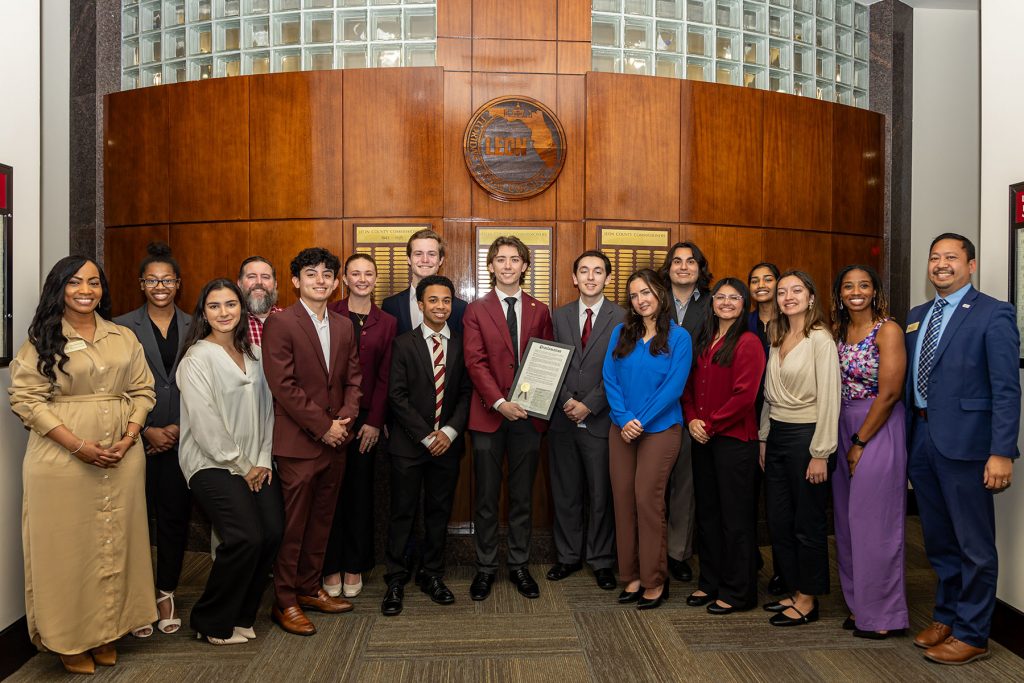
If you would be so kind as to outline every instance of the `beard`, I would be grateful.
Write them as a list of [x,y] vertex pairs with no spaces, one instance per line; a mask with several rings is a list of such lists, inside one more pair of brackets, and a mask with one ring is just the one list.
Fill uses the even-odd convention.
[[[277,289],[266,289],[261,286],[255,286],[246,293],[246,302],[250,313],[258,317],[267,315],[272,308],[276,305],[278,294]],[[263,292],[263,296],[261,299],[253,294],[258,290]]]

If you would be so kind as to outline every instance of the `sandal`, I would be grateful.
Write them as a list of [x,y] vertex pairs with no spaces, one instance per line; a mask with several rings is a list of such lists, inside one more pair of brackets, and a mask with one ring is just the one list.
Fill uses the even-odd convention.
[[211,644],[218,646],[238,644],[244,644],[248,642],[248,639],[236,632],[233,632],[232,636],[225,638],[218,638],[210,635],[205,636],[201,633],[196,632],[196,640],[205,640]]
[[166,600],[170,600],[170,612],[172,617],[164,619],[158,619],[157,623],[157,627],[163,634],[172,634],[178,631],[181,625],[181,619],[173,616],[175,614],[174,595],[174,591],[170,592],[159,590],[160,596],[157,600],[157,605]]
[[154,630],[152,624],[147,624],[137,628],[130,631],[131,635],[135,637],[140,639],[147,638],[153,635]]

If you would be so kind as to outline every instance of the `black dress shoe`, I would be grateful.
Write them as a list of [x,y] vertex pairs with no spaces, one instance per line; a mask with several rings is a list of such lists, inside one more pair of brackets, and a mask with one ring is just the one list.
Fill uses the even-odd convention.
[[792,597],[784,598],[790,600],[791,603],[785,604],[780,601],[771,602],[763,604],[763,609],[770,612],[779,613],[792,606]]
[[858,629],[853,629],[853,637],[874,640],[884,640],[890,637],[893,637],[905,635],[907,629],[897,629],[888,631],[884,633],[873,631],[866,631]]
[[449,605],[455,602],[455,596],[440,577],[435,576],[417,575],[417,582],[422,592],[429,596],[432,601],[441,605]]
[[669,599],[669,581],[667,578],[662,587],[662,592],[658,597],[651,599],[647,599],[641,594],[637,602],[637,609],[642,610],[655,609],[661,606],[661,604]]
[[550,568],[546,575],[546,579],[550,581],[559,581],[581,570],[583,565],[578,562],[569,564],[557,563]]
[[668,567],[670,575],[678,581],[685,582],[691,581],[693,576],[691,568],[686,560],[676,560],[670,557],[668,559]]
[[841,625],[843,630],[851,631],[856,630],[856,624],[854,619],[852,616],[848,616]]
[[716,596],[711,594],[699,595],[691,594],[686,599],[686,605],[693,607],[698,607],[706,605],[716,600]]
[[787,587],[781,576],[781,575],[776,574],[771,577],[768,583],[767,589],[769,594],[773,596],[779,596],[789,592]]
[[472,600],[477,601],[481,601],[486,599],[490,595],[493,583],[495,579],[495,575],[481,572],[477,572],[470,586],[470,595]]
[[404,587],[401,582],[396,581],[389,584],[386,590],[381,606],[381,613],[385,616],[398,616],[403,610]]
[[710,615],[727,615],[736,612],[748,611],[752,608],[751,606],[735,605],[725,606],[719,605],[716,601],[707,605],[706,610]]
[[643,592],[643,588],[642,587],[637,590],[631,592],[627,590],[623,590],[618,596],[617,601],[620,604],[626,604],[638,602],[639,599]]
[[786,627],[803,625],[811,623],[819,619],[819,611],[817,598],[813,602],[813,606],[811,610],[805,614],[794,606],[790,606],[785,609],[791,609],[799,615],[798,617],[790,617],[781,612],[776,613],[769,619],[769,623],[775,626]]
[[598,587],[604,590],[612,590],[617,586],[617,582],[614,576],[612,569],[608,568],[594,570],[594,574]]
[[524,566],[516,569],[510,570],[509,577],[510,581],[515,585],[519,593],[525,597],[532,599],[538,598],[540,594],[538,585],[529,573],[528,569]]

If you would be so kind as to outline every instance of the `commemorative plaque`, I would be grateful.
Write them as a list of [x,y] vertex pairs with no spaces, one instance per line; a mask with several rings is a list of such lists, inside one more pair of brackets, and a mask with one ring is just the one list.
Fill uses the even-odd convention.
[[465,160],[472,177],[484,190],[499,200],[516,200],[529,198],[542,192],[553,184],[564,164],[566,153],[565,135],[561,124],[550,109],[541,103],[529,97],[499,97],[486,103],[475,112],[466,129],[463,143]]
[[386,297],[409,287],[410,277],[406,247],[409,237],[418,230],[431,227],[429,224],[414,224],[412,225],[356,225],[354,231],[354,244],[353,251],[371,255],[376,260],[378,277],[373,295],[374,302],[379,306]]
[[506,400],[517,403],[532,417],[549,420],[552,414],[559,395],[559,390],[567,372],[574,349],[572,345],[532,338],[528,342],[512,387]]

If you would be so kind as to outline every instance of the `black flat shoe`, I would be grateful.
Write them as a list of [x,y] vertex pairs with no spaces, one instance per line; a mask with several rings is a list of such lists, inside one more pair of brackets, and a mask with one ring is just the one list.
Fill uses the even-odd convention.
[[670,557],[667,560],[670,576],[680,582],[687,582],[692,580],[693,576],[691,568],[686,560],[676,560]]
[[779,596],[788,593],[788,588],[780,575],[776,574],[771,577],[768,583],[767,589],[769,594],[773,596]]
[[582,564],[578,562],[569,564],[557,563],[550,568],[546,574],[546,579],[550,581],[558,581],[568,577],[582,569]]
[[429,596],[432,601],[441,605],[449,605],[455,603],[455,596],[440,577],[417,576],[417,582],[422,592]]
[[749,611],[753,606],[731,606],[720,606],[717,602],[713,602],[707,605],[706,610],[709,614],[718,616],[731,614],[735,612]]
[[404,587],[402,583],[396,581],[388,585],[380,608],[383,616],[396,616],[400,614],[403,609]]
[[765,611],[779,613],[792,606],[792,596],[783,599],[791,599],[791,604],[784,604],[780,601],[765,603],[762,607]]
[[637,590],[632,592],[624,590],[618,595],[617,602],[620,604],[624,604],[637,603],[643,592],[643,588],[642,587]]
[[641,588],[641,594],[637,602],[637,609],[640,610],[656,609],[669,599],[669,580],[666,579],[662,587],[663,589],[660,595],[656,598],[650,599],[643,597]]
[[854,619],[852,616],[848,616],[841,625],[843,630],[851,631],[856,630],[856,624]]
[[510,581],[515,585],[518,592],[525,597],[532,599],[538,598],[540,594],[538,585],[529,573],[528,569],[524,566],[510,571],[509,576]]
[[470,596],[472,600],[477,601],[485,600],[490,595],[495,578],[495,574],[489,574],[481,572],[477,572],[470,586]]
[[804,625],[817,621],[819,618],[818,600],[814,599],[812,610],[805,614],[794,606],[789,606],[785,609],[791,609],[796,612],[799,616],[794,618],[786,616],[783,612],[776,613],[769,619],[769,623],[775,626],[786,627]]
[[686,599],[686,605],[693,607],[698,607],[706,605],[715,601],[718,598],[712,594],[698,595],[691,593]]
[[596,581],[598,587],[604,590],[612,590],[618,585],[612,569],[608,568],[594,570],[594,574]]
[[853,629],[853,637],[874,640],[884,640],[890,637],[902,636],[906,634],[906,629],[896,629],[883,633],[875,631],[866,631],[857,629]]

